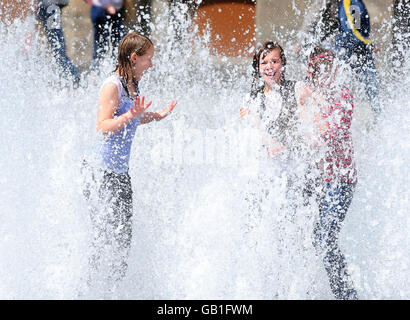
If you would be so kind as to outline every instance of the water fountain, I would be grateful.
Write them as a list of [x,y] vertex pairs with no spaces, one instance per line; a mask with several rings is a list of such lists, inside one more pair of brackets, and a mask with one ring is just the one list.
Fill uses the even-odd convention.
[[[154,67],[141,81],[141,92],[153,100],[152,110],[158,110],[174,97],[179,102],[173,114],[166,120],[148,127],[139,127],[131,152],[130,173],[134,182],[134,231],[127,278],[111,295],[101,292],[89,292],[86,285],[88,250],[90,231],[89,212],[82,194],[81,162],[89,154],[98,136],[95,132],[96,100],[100,84],[107,73],[84,75],[82,87],[75,89],[65,85],[37,32],[28,48],[24,41],[27,31],[32,31],[33,19],[17,20],[7,30],[0,24],[1,56],[0,77],[1,134],[0,139],[1,196],[0,211],[0,299],[86,299],[91,297],[137,299],[332,299],[327,280],[311,244],[312,212],[301,210],[291,219],[281,208],[285,200],[280,196],[283,185],[279,178],[272,186],[277,195],[262,205],[262,213],[249,209],[249,194],[261,195],[261,189],[248,181],[254,176],[252,159],[243,153],[242,137],[248,136],[237,115],[250,86],[250,65],[225,58],[216,59],[210,54],[207,40],[197,38],[185,16],[178,11],[173,14],[181,18],[177,26],[181,38],[176,40],[172,23],[163,17],[153,22],[161,38],[154,38],[156,53]],[[353,128],[359,175],[359,185],[343,230],[341,242],[361,299],[409,299],[408,211],[409,141],[408,136],[409,78],[407,72],[398,85],[391,80],[389,63],[381,67],[384,111],[376,128],[369,127],[367,118],[358,116]],[[299,65],[289,70],[289,77],[298,78]],[[277,37],[289,48],[286,37],[277,33]],[[108,60],[105,71],[111,71],[113,66]]]

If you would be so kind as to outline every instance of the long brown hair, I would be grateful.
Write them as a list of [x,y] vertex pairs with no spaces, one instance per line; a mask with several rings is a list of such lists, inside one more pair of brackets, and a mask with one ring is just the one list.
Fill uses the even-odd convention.
[[131,32],[124,37],[121,41],[118,52],[118,61],[116,66],[115,71],[118,72],[122,83],[129,96],[128,85],[131,81],[136,87],[137,83],[132,75],[132,70],[131,55],[135,52],[139,56],[143,56],[149,49],[153,44],[151,40],[147,37],[141,34],[135,32]]

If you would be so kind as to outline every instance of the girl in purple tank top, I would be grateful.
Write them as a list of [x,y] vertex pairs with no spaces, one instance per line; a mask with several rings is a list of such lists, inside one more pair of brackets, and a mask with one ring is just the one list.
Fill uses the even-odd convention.
[[[120,42],[118,57],[118,63],[113,75],[104,82],[99,93],[97,120],[97,130],[102,132],[104,137],[101,147],[102,168],[100,168],[102,179],[99,184],[97,206],[91,211],[91,218],[94,235],[90,260],[91,271],[89,281],[91,285],[101,281],[109,289],[125,276],[127,265],[127,258],[131,243],[132,229],[131,219],[133,212],[131,179],[128,173],[128,164],[132,141],[138,125],[165,118],[175,108],[176,102],[172,101],[166,108],[159,112],[146,112],[152,101],[146,102],[145,96],[139,96],[138,83],[146,70],[152,66],[152,58],[154,54],[154,47],[151,41],[146,37],[137,33],[130,33]],[[102,280],[99,276],[103,276]]]

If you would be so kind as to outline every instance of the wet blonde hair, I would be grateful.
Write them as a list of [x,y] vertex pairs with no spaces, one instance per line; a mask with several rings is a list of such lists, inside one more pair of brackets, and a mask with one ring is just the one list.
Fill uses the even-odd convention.
[[129,95],[128,89],[128,85],[130,81],[137,87],[137,83],[134,79],[132,74],[132,70],[131,55],[135,52],[139,56],[143,56],[153,45],[152,41],[147,37],[141,34],[135,32],[131,32],[124,37],[121,42],[119,47],[118,54],[118,60],[117,65],[115,70],[119,73],[123,85]]

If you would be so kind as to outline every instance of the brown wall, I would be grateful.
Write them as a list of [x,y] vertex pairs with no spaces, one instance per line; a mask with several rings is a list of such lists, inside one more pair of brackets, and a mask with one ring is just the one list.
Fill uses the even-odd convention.
[[30,8],[31,6],[32,0],[21,0],[16,6],[16,0],[1,0],[0,7],[1,5],[0,16],[0,21],[7,24],[11,23],[17,18],[23,18],[27,16],[30,12]]
[[250,56],[249,49],[254,47],[255,25],[256,6],[253,1],[240,0],[236,1],[230,0],[225,1],[211,0],[203,0],[197,11],[196,19],[193,21],[198,25],[201,36],[205,32],[208,23],[211,29],[211,48],[213,53],[236,57],[237,56]]

